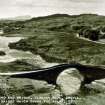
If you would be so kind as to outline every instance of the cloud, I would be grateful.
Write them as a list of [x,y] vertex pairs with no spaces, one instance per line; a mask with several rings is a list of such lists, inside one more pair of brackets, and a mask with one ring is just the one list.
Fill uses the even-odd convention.
[[55,6],[59,4],[60,2],[60,0],[52,0],[54,1],[50,0],[40,0],[42,1],[36,0],[24,0],[26,1],[22,0],[16,0],[15,5],[18,6],[24,7],[28,7],[41,6],[46,6],[50,7],[51,6]]

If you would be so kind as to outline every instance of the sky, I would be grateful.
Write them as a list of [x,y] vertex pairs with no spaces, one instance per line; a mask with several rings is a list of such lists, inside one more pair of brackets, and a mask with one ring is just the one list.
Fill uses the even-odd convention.
[[90,13],[102,15],[105,15],[105,0],[0,0],[0,18],[14,17],[19,16],[29,15],[33,17],[42,16],[44,16],[58,13],[62,14],[66,14],[75,15],[85,13]]

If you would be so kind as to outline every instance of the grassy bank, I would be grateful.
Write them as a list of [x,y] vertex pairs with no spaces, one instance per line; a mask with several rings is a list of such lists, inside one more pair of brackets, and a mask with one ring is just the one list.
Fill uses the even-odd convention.
[[40,68],[36,66],[34,66],[25,62],[21,60],[18,60],[13,62],[7,63],[0,63],[0,72],[5,72],[3,73],[8,72],[14,72],[27,71],[32,71],[34,67],[34,70],[36,68]]
[[9,47],[11,48],[15,48],[19,50],[30,51],[35,54],[38,54],[42,56],[46,61],[51,62],[67,62],[72,60],[73,61],[88,63],[93,64],[100,64],[104,65],[105,63],[104,57],[105,55],[105,45],[97,44],[93,42],[91,42],[76,38],[74,33],[66,33],[56,32],[52,34],[52,32],[50,33],[45,33],[45,35],[42,34],[31,37],[27,39],[23,39],[16,43],[10,44]]

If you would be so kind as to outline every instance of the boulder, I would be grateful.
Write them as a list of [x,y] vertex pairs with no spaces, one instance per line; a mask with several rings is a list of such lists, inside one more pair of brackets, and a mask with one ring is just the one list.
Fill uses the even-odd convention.
[[71,69],[68,69],[61,73],[57,80],[57,83],[60,88],[62,93],[65,95],[72,95],[78,93],[80,89],[81,85],[81,83],[84,79],[84,77],[80,74],[78,70],[74,68],[69,68]]

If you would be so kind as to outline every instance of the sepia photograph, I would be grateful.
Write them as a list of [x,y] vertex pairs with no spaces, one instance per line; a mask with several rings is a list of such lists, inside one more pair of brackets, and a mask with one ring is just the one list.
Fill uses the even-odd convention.
[[105,0],[39,0],[0,0],[0,105],[105,105]]

